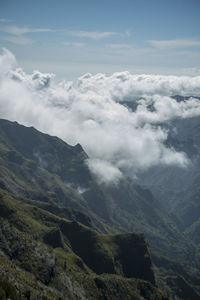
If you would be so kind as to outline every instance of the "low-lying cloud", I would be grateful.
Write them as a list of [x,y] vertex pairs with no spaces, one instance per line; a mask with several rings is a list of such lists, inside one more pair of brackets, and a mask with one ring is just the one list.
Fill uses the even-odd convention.
[[117,184],[120,179],[122,178],[122,174],[120,170],[116,167],[107,161],[98,159],[89,159],[85,162],[87,163],[90,170],[96,177],[96,178],[99,183],[107,184]]
[[[21,69],[17,67],[17,63],[12,53],[4,49],[0,59],[0,117],[15,121],[28,126],[34,126],[39,130],[60,137],[68,143],[73,145],[80,143],[88,154],[91,159],[87,162],[90,169],[101,183],[118,181],[124,172],[128,171],[133,174],[158,164],[186,166],[188,162],[186,155],[167,147],[165,143],[168,133],[162,124],[177,118],[188,118],[200,115],[200,101],[194,97],[200,95],[200,76],[192,77],[185,77],[150,75],[133,75],[128,72],[115,73],[109,77],[104,74],[86,74],[75,81],[55,83],[53,74],[46,74],[35,71],[31,74],[27,74]],[[173,95],[194,96],[187,100],[179,102],[172,98]],[[137,103],[137,109],[133,111],[126,107],[127,102]]]

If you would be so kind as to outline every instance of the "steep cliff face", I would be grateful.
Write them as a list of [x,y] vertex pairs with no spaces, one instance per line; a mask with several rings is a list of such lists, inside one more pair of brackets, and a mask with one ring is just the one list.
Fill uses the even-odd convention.
[[[31,205],[22,203],[22,202],[11,197],[7,192],[0,190],[0,200],[2,211],[0,218],[0,273],[4,281],[5,280],[15,287],[18,297],[24,299],[36,299],[45,295],[47,299],[81,299],[101,299],[105,294],[108,299],[112,299],[113,295],[121,295],[119,299],[124,296],[127,299],[168,299],[155,286],[155,280],[149,250],[143,235],[129,234],[105,235],[96,232],[78,222],[69,220],[62,218]],[[124,284],[128,289],[124,290]],[[26,276],[26,280],[22,279]]]
[[131,233],[127,234],[105,235],[100,235],[89,229],[74,221],[70,223],[62,222],[60,226],[63,233],[68,239],[73,250],[77,255],[81,257],[86,264],[97,274],[108,273],[121,275],[130,278],[132,277],[137,278],[141,278],[155,284],[155,277],[152,268],[152,264],[147,243],[143,235],[135,234]]

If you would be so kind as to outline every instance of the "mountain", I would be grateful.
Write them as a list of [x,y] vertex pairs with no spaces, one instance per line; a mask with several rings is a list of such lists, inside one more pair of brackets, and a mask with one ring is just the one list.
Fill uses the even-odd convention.
[[[154,286],[155,282],[170,295],[179,299],[199,299],[198,293],[200,284],[199,267],[199,254],[195,245],[190,243],[186,234],[181,231],[174,217],[170,215],[163,204],[155,198],[151,192],[145,187],[135,183],[131,179],[124,176],[117,185],[107,185],[98,183],[85,162],[88,157],[80,145],[71,146],[59,139],[42,133],[31,127],[27,128],[15,122],[0,120],[0,186],[2,195],[0,204],[3,235],[1,237],[2,263],[5,267],[1,273],[6,274],[13,266],[23,272],[28,272],[37,281],[36,286],[43,284],[41,293],[50,295],[49,288],[56,289],[56,293],[65,289],[65,284],[58,288],[60,282],[66,282],[70,294],[70,285],[81,285],[79,298],[89,297],[94,293],[98,299],[114,299],[113,293],[120,293],[119,299],[137,299],[142,296],[146,299],[165,299],[160,297],[164,297]],[[21,281],[15,282],[15,273],[12,268],[11,278],[3,276],[20,289]],[[46,258],[54,265],[48,265],[40,271],[45,252],[49,253]],[[150,244],[153,262],[154,274],[148,247],[143,235],[138,233],[144,233]],[[53,280],[54,269],[58,270],[58,274],[64,274],[64,279]],[[140,280],[144,280],[145,292],[141,292],[137,285],[142,285]],[[32,293],[33,283],[28,282],[26,290]],[[17,246],[22,239],[25,243],[21,249]],[[39,257],[34,253],[32,248],[38,249]],[[75,297],[74,288],[69,297]],[[127,293],[125,297],[124,285],[127,286]],[[24,265],[24,256],[28,255],[25,260],[28,263]],[[17,278],[21,278],[25,275],[18,274]],[[59,269],[59,261],[64,268]],[[72,270],[68,273],[68,264]]]
[[200,117],[195,117],[182,120],[178,119],[173,121],[165,127],[168,129],[170,128],[170,133],[166,142],[168,146],[173,148],[177,151],[185,152],[190,163],[184,168],[174,166],[164,167],[165,166],[154,167],[146,172],[140,174],[138,182],[139,184],[143,184],[152,191],[155,197],[161,199],[163,203],[171,213],[175,216],[177,220],[176,222],[180,229],[183,231],[189,226],[200,219],[200,201],[199,203],[200,169]]
[[[7,288],[11,285],[11,292],[16,294],[13,299],[101,299],[105,297],[112,300],[115,293],[119,293],[119,299],[141,299],[141,295],[146,299],[167,299],[162,292],[155,287],[155,280],[148,246],[143,235],[130,234],[103,235],[76,221],[70,221],[65,218],[61,218],[38,207],[27,204],[10,196],[7,192],[0,190],[1,207],[0,214],[0,245],[1,253],[0,258],[1,262],[0,267],[1,278],[0,283],[0,293],[8,293]],[[6,289],[5,282],[9,282]],[[124,284],[128,290],[124,289]]]
[[[165,143],[169,147],[186,154],[189,162],[187,166],[182,168],[175,166],[156,166],[139,174],[137,183],[145,186],[153,192],[154,196],[158,199],[160,199],[173,216],[173,218],[179,228],[183,233],[186,229],[188,233],[193,228],[197,228],[200,217],[200,203],[199,201],[200,183],[200,120],[199,115],[182,119],[177,118],[167,123],[161,123],[160,126],[164,128],[169,133]],[[172,97],[178,102],[185,102],[193,96],[189,96],[185,97],[178,95]],[[132,110],[136,110],[137,106],[137,101],[134,107],[132,103],[126,102],[124,105],[128,106]],[[194,98],[200,100],[199,96]]]
[[[134,299],[168,299],[155,286],[155,279],[148,245],[143,235],[130,233],[112,234],[103,235],[96,231],[109,233],[119,231],[105,220],[110,217],[104,213],[104,220],[100,217],[107,209],[104,197],[104,193],[92,177],[84,161],[87,157],[80,145],[73,147],[56,138],[43,134],[32,128],[27,128],[16,123],[0,120],[0,127],[0,221],[0,231],[1,269],[0,291],[4,298],[9,297],[24,299],[75,299],[103,299],[113,299],[114,295],[119,295],[119,299],[129,298]],[[98,212],[99,216],[89,208],[94,206],[90,198],[99,192],[95,199],[101,201]],[[91,188],[84,199],[81,192]]]

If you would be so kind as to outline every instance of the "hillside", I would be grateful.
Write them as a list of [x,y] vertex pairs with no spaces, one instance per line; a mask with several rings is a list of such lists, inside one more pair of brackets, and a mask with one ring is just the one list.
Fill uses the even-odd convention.
[[[112,289],[108,284],[115,286],[116,282],[113,276],[119,276],[128,286],[133,279],[124,279],[127,277],[145,279],[155,283],[154,275],[161,288],[166,290],[170,295],[178,295],[180,299],[191,299],[188,295],[192,293],[194,299],[198,299],[200,277],[198,271],[199,255],[196,251],[196,246],[190,243],[186,235],[180,232],[177,225],[160,202],[154,198],[151,192],[145,188],[133,183],[130,179],[123,177],[118,185],[109,185],[99,184],[89,170],[85,162],[88,157],[80,145],[70,146],[59,139],[42,133],[33,128],[28,128],[15,123],[0,119],[0,185],[3,195],[1,199],[2,217],[13,229],[10,231],[21,237],[21,233],[31,235],[34,240],[39,241],[47,247],[59,249],[58,254],[65,257],[65,247],[71,248],[69,263],[72,257],[76,256],[80,262],[78,269],[72,261],[72,269],[78,270],[83,269],[83,277],[90,272],[96,274],[109,273],[114,275],[101,278],[97,288],[98,292],[108,293],[108,300]],[[147,245],[143,236],[125,232],[144,233],[150,244],[154,266],[155,275],[152,273],[151,261],[148,253],[146,262]],[[19,216],[16,212],[18,204],[23,214]],[[39,274],[38,270],[33,271],[31,262],[30,273]],[[6,196],[10,200],[10,206],[3,200]],[[122,288],[119,282],[120,292]],[[21,259],[17,258],[17,263]],[[42,282],[43,278],[38,278]],[[141,267],[145,261],[144,267]]]
[[61,218],[34,206],[27,204],[15,199],[4,191],[0,190],[0,245],[1,253],[0,258],[1,262],[0,267],[1,278],[0,285],[0,293],[5,293],[13,299],[100,299],[105,296],[111,300],[116,293],[120,299],[168,299],[155,286],[155,280],[150,256],[147,243],[142,235],[130,234],[106,235],[99,234],[78,222]]

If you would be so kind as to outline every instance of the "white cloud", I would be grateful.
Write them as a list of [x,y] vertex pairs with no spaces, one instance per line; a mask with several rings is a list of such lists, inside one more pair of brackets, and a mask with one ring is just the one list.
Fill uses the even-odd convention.
[[98,159],[89,159],[88,158],[87,163],[92,173],[96,176],[97,180],[100,184],[117,184],[122,177],[122,174],[117,167],[114,166],[107,161],[102,160]]
[[104,38],[108,38],[109,37],[118,34],[115,32],[105,32],[89,31],[68,31],[68,35],[69,33],[72,37],[73,36],[84,38],[88,38],[92,39],[97,40]]
[[0,27],[0,31],[8,34],[10,34],[6,36],[4,35],[0,37],[1,40],[9,41],[9,42],[20,45],[29,45],[34,43],[34,40],[24,36],[25,34],[43,32],[52,32],[53,30],[46,28],[31,28],[24,26],[25,27],[11,26],[2,26],[4,27]]
[[17,36],[18,36],[29,33],[44,32],[50,32],[53,30],[46,28],[31,28],[24,26],[25,27],[11,26],[4,26],[6,27],[1,27],[0,30],[7,33]]
[[79,48],[84,47],[85,44],[84,43],[74,42],[64,42],[63,45],[71,47],[78,47]]
[[44,73],[40,73],[40,72],[36,70],[30,75],[25,74],[21,68],[18,68],[14,71],[10,71],[9,76],[9,78],[22,83],[26,85],[26,87],[32,90],[40,90],[49,87],[50,85],[51,80],[53,79],[55,75],[54,74]]
[[13,54],[8,50],[4,48],[3,47],[2,54],[1,56],[0,54],[0,80],[3,80],[8,72],[11,70],[16,69],[17,65],[16,59],[15,58]]
[[26,37],[20,36],[2,36],[4,37],[0,37],[1,40],[9,41],[9,42],[20,45],[29,45],[34,43],[34,40],[31,39]]
[[[91,158],[88,162],[88,166],[100,182],[117,182],[120,178],[121,172],[128,171],[135,174],[139,171],[158,164],[175,164],[181,166],[187,166],[188,160],[184,153],[177,152],[173,149],[167,147],[165,143],[168,134],[161,124],[177,118],[189,118],[195,116],[200,116],[200,101],[193,97],[186,101],[178,102],[169,96],[176,95],[191,95],[196,96],[200,95],[200,76],[192,77],[183,76],[133,75],[128,72],[113,73],[110,77],[103,74],[86,74],[74,81],[55,83],[53,74],[46,74],[35,71],[31,74],[27,74],[21,69],[17,68],[15,58],[7,49],[0,57],[0,117],[17,121],[24,125],[33,126],[42,131],[53,135],[57,135],[68,143],[73,145],[80,143]],[[138,102],[137,110],[133,112],[122,104],[127,101]],[[153,106],[153,110],[148,108]]]
[[196,46],[200,46],[200,41],[196,40],[182,39],[178,39],[174,40],[149,40],[149,43],[154,47],[162,49],[169,48],[180,48]]
[[[170,97],[164,96],[160,97],[159,95],[153,95],[155,96],[148,97],[144,100],[137,101],[139,104],[135,113],[135,123],[140,126],[142,126],[147,123],[150,124],[157,124],[167,122],[174,119],[179,118],[181,119],[195,117],[200,115],[200,102],[198,99],[191,97],[186,101],[178,102],[174,99]],[[149,110],[149,105],[153,106],[154,111]]]

